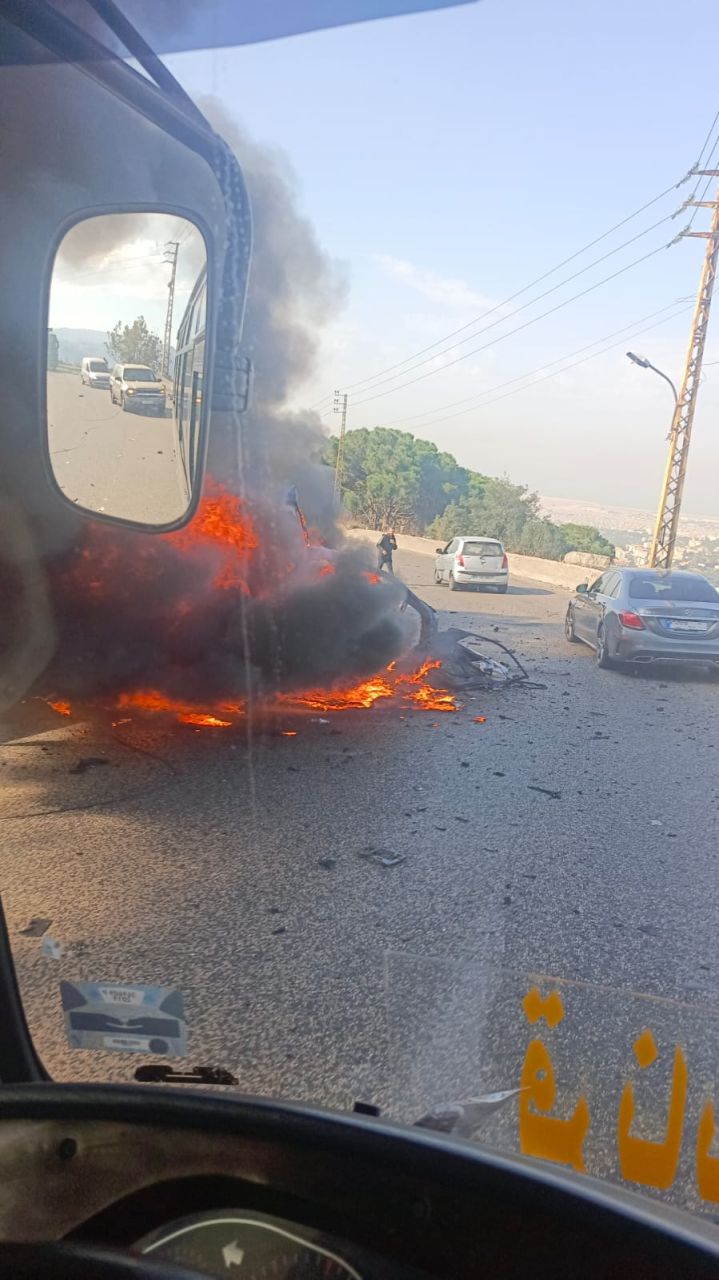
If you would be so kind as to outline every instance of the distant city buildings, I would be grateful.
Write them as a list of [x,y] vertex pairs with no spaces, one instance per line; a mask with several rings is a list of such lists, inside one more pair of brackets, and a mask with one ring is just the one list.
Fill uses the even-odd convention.
[[[679,536],[676,542],[672,567],[695,570],[703,574],[716,585],[719,585],[719,537]],[[647,565],[651,549],[652,537],[648,535],[640,542],[634,542],[618,550],[617,562],[635,566]]]

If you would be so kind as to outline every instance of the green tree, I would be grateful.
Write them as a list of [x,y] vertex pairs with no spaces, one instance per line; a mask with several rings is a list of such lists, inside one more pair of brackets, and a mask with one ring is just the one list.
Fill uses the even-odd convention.
[[604,537],[596,527],[572,523],[567,523],[560,525],[568,543],[568,550],[574,550],[582,552],[586,552],[614,557],[616,553],[616,547],[609,540]]
[[545,518],[530,520],[525,524],[518,547],[513,548],[521,554],[556,560],[560,560],[570,548],[562,526],[557,525]]
[[538,521],[540,500],[537,494],[528,491],[527,486],[514,484],[506,477],[489,478],[471,472],[467,495],[449,504],[428,530],[431,536],[445,542],[459,534],[498,537],[508,549],[518,551],[524,529],[528,521]]
[[[349,430],[345,437],[343,461],[343,500],[346,507],[357,519],[373,528],[392,525],[409,532],[422,532],[428,523],[444,510],[448,503],[467,492],[470,473],[458,465],[451,454],[441,452],[430,442],[416,439],[411,433],[387,428]],[[333,437],[328,443],[324,460],[335,466],[338,441]]]
[[148,365],[154,369],[159,368],[162,351],[162,342],[158,335],[149,330],[144,317],[140,314],[130,326],[119,320],[113,330],[107,333],[106,349],[111,360],[122,363],[134,363]]

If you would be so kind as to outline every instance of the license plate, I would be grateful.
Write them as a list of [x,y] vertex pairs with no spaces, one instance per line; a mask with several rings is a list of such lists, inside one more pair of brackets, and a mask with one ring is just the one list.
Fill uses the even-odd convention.
[[671,631],[696,632],[706,632],[710,625],[708,622],[674,619],[668,621],[666,624]]

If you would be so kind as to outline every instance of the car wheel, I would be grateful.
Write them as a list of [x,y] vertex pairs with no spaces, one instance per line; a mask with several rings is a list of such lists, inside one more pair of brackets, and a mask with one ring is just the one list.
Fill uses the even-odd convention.
[[596,663],[599,668],[606,669],[612,668],[614,664],[608,652],[608,643],[604,626],[600,625],[597,632],[596,651]]
[[123,392],[121,392],[120,397],[120,406],[123,412],[127,412],[128,408],[125,396]]
[[448,580],[449,590],[451,591],[455,591],[459,588],[452,573],[450,572]]
[[565,616],[564,629],[566,639],[570,643],[577,643],[578,639],[576,635],[574,624],[574,616],[572,607],[569,605]]
[[435,584],[441,585],[442,579],[441,574],[435,567],[434,574],[434,578]]

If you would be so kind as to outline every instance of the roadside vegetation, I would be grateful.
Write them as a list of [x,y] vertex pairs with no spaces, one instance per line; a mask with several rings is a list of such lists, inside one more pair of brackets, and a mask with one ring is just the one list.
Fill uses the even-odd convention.
[[[393,428],[349,430],[345,435],[343,477],[343,500],[346,510],[358,523],[374,529],[393,527],[402,532],[428,536],[445,543],[458,534],[483,534],[500,538],[509,551],[558,560],[572,550],[614,556],[615,548],[595,527],[575,524],[556,524],[542,515],[540,498],[525,485],[513,483],[508,477],[490,477],[461,466],[451,454],[439,451],[434,444]],[[329,439],[324,460],[333,467],[336,463],[337,438]]]

